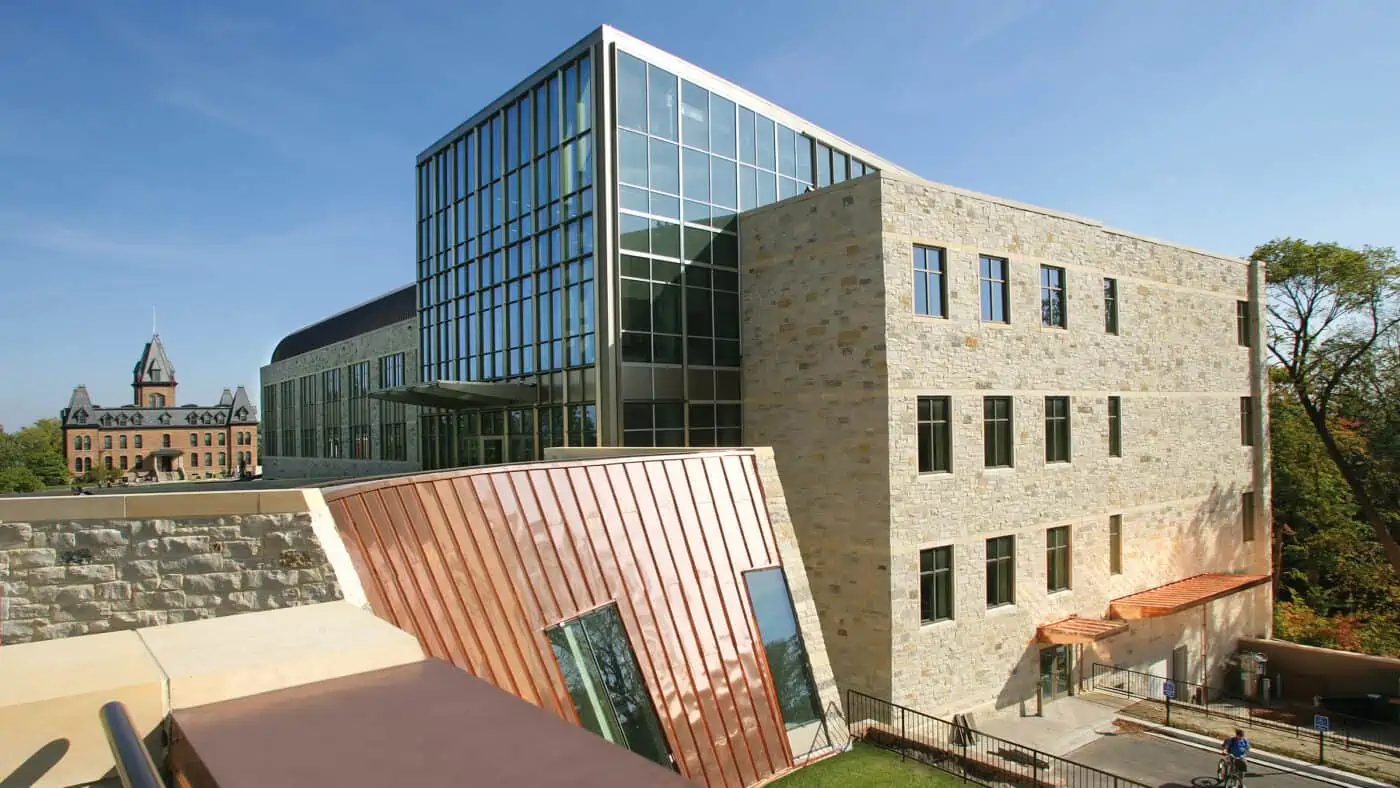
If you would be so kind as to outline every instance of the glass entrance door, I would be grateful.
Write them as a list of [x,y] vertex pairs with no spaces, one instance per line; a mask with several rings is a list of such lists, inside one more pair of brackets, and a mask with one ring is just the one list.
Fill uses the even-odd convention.
[[1049,700],[1070,694],[1071,686],[1071,659],[1069,645],[1057,645],[1042,649],[1040,653],[1040,672],[1042,699]]
[[546,634],[559,664],[581,725],[604,738],[668,768],[676,768],[648,690],[615,605],[610,605],[548,629]]

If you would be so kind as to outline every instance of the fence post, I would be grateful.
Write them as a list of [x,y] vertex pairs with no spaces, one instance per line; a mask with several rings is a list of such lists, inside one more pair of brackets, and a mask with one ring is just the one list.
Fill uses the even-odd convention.
[[1171,717],[1172,699],[1168,694],[1165,698],[1166,719],[1165,723],[1167,727],[1171,727]]
[[901,760],[903,761],[906,757],[908,742],[906,736],[906,708],[900,707],[900,744]]
[[1318,730],[1318,760],[1319,764],[1325,764],[1325,755],[1324,750],[1325,732],[1322,730]]

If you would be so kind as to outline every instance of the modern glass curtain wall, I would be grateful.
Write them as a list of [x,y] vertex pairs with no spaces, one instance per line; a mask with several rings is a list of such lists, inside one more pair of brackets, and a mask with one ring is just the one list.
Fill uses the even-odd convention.
[[535,459],[544,446],[596,445],[597,389],[595,318],[595,149],[596,61],[592,47],[542,77],[421,161],[418,167],[418,278],[422,381],[526,382],[538,386],[538,402],[517,407],[454,411],[427,409],[422,416],[422,461],[427,468]]
[[623,444],[630,446],[725,446],[742,444],[740,313],[739,213],[872,171],[866,164],[752,108],[738,93],[696,73],[680,74],[618,48],[615,57],[618,265],[620,276],[620,344]]
[[[872,167],[765,109],[752,98],[695,68],[658,65],[605,35],[539,76],[421,158],[417,173],[417,272],[423,381],[527,382],[538,386],[537,402],[510,408],[421,411],[421,446],[425,468],[537,459],[546,447],[606,443],[643,446],[720,446],[742,444],[739,212],[874,171]],[[599,311],[617,316],[608,337],[597,337]],[[599,271],[616,270],[611,282],[599,282]],[[599,436],[600,413],[611,431]]]

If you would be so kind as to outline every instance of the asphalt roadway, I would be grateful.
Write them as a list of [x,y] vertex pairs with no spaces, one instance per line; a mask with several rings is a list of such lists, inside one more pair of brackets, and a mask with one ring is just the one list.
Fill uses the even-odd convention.
[[[1123,732],[1103,737],[1067,755],[1069,759],[1159,788],[1212,788],[1217,785],[1215,773],[1219,758],[1218,753],[1146,733]],[[1329,784],[1304,775],[1287,772],[1251,759],[1245,782],[1247,788],[1321,788]]]

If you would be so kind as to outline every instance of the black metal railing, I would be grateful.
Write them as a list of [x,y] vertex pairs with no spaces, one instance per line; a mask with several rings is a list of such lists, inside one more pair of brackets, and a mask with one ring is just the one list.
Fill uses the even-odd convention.
[[167,788],[148,751],[136,730],[124,705],[118,701],[112,701],[101,707],[99,715],[107,740],[115,761],[117,775],[124,788]]
[[[1173,680],[1173,706],[1251,726],[1275,730],[1313,741],[1322,736],[1327,746],[1339,746],[1348,750],[1361,750],[1393,758],[1400,758],[1400,726],[1311,707],[1301,707],[1280,702],[1274,705],[1266,706],[1233,695],[1220,688],[1191,682]],[[1167,677],[1116,666],[1094,664],[1090,683],[1093,689],[1165,704]],[[1314,716],[1320,713],[1328,718],[1330,730],[1320,734],[1314,727]]]
[[1142,783],[974,730],[962,717],[949,721],[853,690],[848,690],[846,711],[852,737],[873,746],[888,750],[980,785],[1054,786],[1058,788],[1147,788]]

